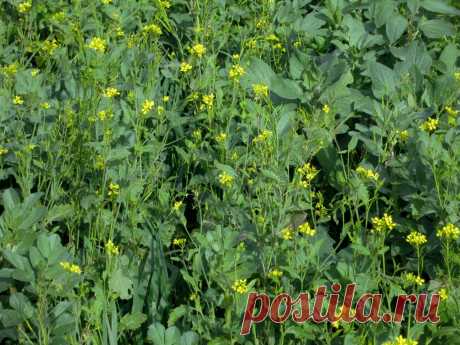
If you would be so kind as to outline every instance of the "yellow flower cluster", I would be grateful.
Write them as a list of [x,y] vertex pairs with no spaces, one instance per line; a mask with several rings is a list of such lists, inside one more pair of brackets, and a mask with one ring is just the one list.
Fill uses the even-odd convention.
[[301,233],[311,237],[315,235],[316,233],[316,229],[312,228],[308,222],[305,222],[298,227],[298,231]]
[[103,170],[105,167],[105,161],[103,156],[101,155],[97,155],[96,158],[95,164],[95,168],[99,170]]
[[192,69],[192,65],[186,62],[182,62],[180,65],[180,71],[183,73],[187,73],[191,71]]
[[270,138],[272,135],[272,131],[266,130],[265,128],[259,135],[253,139],[253,143],[255,144],[263,142]]
[[88,47],[98,52],[103,53],[105,52],[106,48],[106,42],[104,39],[97,37],[95,37],[91,39],[88,45]]
[[452,116],[456,116],[457,115],[459,111],[452,108],[453,107],[447,106],[446,105],[445,110],[448,114],[448,115]]
[[165,9],[169,9],[171,6],[171,2],[168,0],[160,0],[159,2],[161,7]]
[[322,109],[323,112],[327,114],[330,112],[330,108],[328,104],[325,104]]
[[408,130],[404,130],[402,131],[398,131],[399,138],[402,142],[406,142],[407,141],[409,137],[409,133]]
[[227,134],[223,132],[220,133],[215,137],[216,141],[220,143],[224,142],[227,138]]
[[115,97],[120,95],[120,93],[117,88],[111,87],[107,87],[103,94],[103,95],[108,98],[110,98]]
[[458,81],[460,81],[460,72],[455,72],[454,75],[455,79]]
[[234,291],[240,294],[243,294],[247,292],[248,291],[247,280],[245,279],[240,279],[238,280],[237,280],[233,283],[232,288]]
[[297,168],[297,172],[300,176],[300,185],[305,188],[308,188],[311,182],[316,176],[319,172],[317,168],[310,163],[306,162],[302,167]]
[[291,227],[289,226],[281,230],[281,235],[284,240],[291,240],[293,237],[293,232]]
[[40,104],[40,107],[45,110],[46,110],[50,108],[50,104],[48,102],[44,102]]
[[6,66],[2,67],[2,73],[6,74],[7,75],[12,76],[16,74],[18,70],[18,65],[17,63],[13,63]]
[[184,238],[177,238],[173,240],[173,245],[183,248],[184,247],[186,243],[186,239]]
[[261,98],[268,97],[269,91],[268,86],[264,84],[260,83],[258,84],[254,84],[252,85],[252,89],[254,93],[257,98]]
[[180,209],[183,204],[183,202],[181,201],[175,201],[173,206],[173,210],[176,211],[178,211]]
[[237,81],[246,73],[245,69],[239,64],[234,64],[230,69],[228,74],[230,79]]
[[406,339],[402,336],[400,335],[394,340],[396,341],[388,341],[382,344],[383,345],[418,345],[418,343],[416,340]]
[[458,239],[460,236],[460,229],[456,226],[453,224],[448,224],[443,227],[442,228],[437,230],[436,236],[442,238],[454,240]]
[[81,269],[78,265],[69,263],[70,262],[65,261],[64,262],[60,262],[60,266],[65,270],[72,273],[81,274]]
[[372,222],[373,226],[372,232],[382,233],[386,231],[387,230],[391,230],[395,228],[396,227],[396,223],[394,223],[392,216],[387,214],[388,213],[384,213],[384,215],[382,218],[376,217],[372,218]]
[[145,25],[143,28],[143,32],[147,34],[152,34],[158,36],[162,34],[162,32],[161,27],[160,27],[157,25],[152,23],[152,24]]
[[142,115],[146,115],[148,113],[153,109],[155,104],[153,100],[145,100],[142,105],[141,113]]
[[55,38],[51,40],[45,40],[42,45],[42,48],[41,48],[46,54],[51,55],[54,53],[54,52],[59,46]]
[[219,180],[220,184],[224,187],[229,187],[233,184],[234,178],[234,177],[230,175],[226,172],[224,172],[219,175]]
[[415,284],[419,286],[422,286],[425,282],[425,280],[419,276],[414,275],[412,272],[411,272],[404,274],[404,279],[407,283],[411,284]]
[[448,298],[448,293],[446,289],[445,288],[441,288],[438,293],[440,297],[441,300],[447,300]]
[[119,195],[120,187],[118,184],[114,183],[110,183],[109,185],[108,196],[113,197]]
[[434,132],[437,128],[439,123],[439,120],[438,119],[430,118],[428,119],[420,125],[420,129],[430,133]]
[[118,246],[115,245],[112,241],[113,240],[109,240],[105,245],[106,252],[110,255],[117,256],[115,255],[119,255],[119,250]]
[[98,112],[98,117],[101,121],[105,121],[106,119],[111,118],[113,117],[113,113],[109,111],[103,110],[102,110]]
[[268,274],[269,277],[273,279],[277,279],[281,278],[281,277],[283,274],[283,272],[277,269],[272,269],[274,270],[271,270]]
[[18,12],[20,13],[24,13],[29,12],[32,6],[32,1],[30,0],[28,1],[23,2],[18,5]]
[[1,146],[0,147],[0,156],[2,156],[8,153],[9,151],[8,149]]
[[412,231],[406,238],[406,241],[410,244],[416,247],[420,246],[426,243],[427,241],[427,239],[425,235],[421,233],[416,231]]
[[208,110],[212,109],[214,102],[214,94],[210,93],[212,94],[204,95],[202,96],[202,100],[203,104],[202,105],[201,110],[204,110],[205,106]]
[[379,174],[370,169],[367,169],[361,166],[359,166],[356,170],[357,174],[361,176],[361,177],[369,180],[378,181],[379,179]]
[[199,43],[197,44],[196,44],[192,47],[190,49],[191,54],[196,56],[199,58],[200,58],[206,53],[206,49],[204,45]]
[[16,105],[22,105],[24,102],[23,98],[20,96],[15,96],[13,99],[13,104]]
[[101,0],[101,3],[105,5],[111,4],[113,1],[114,0]]

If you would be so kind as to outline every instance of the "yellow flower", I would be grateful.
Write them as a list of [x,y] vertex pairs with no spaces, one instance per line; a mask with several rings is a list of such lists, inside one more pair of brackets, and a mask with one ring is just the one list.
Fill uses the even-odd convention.
[[197,129],[192,132],[192,136],[195,140],[196,141],[200,141],[202,137],[202,134],[200,129]]
[[277,269],[272,269],[274,270],[271,270],[268,274],[269,277],[273,279],[277,279],[281,278],[281,277],[283,274],[283,272]]
[[420,125],[420,129],[430,133],[434,132],[437,128],[439,123],[439,120],[437,119],[430,118]]
[[459,112],[460,111],[456,110],[449,106],[447,106],[446,105],[445,110],[448,114],[448,115],[452,116],[456,116]]
[[48,39],[44,41],[41,49],[47,54],[52,55],[54,52],[59,46],[56,40],[57,39],[48,40]]
[[287,227],[281,230],[281,235],[284,240],[291,240],[293,237],[293,232],[290,226]]
[[1,146],[0,147],[0,156],[2,156],[8,153],[9,151],[8,149]]
[[31,72],[32,77],[34,77],[38,75],[40,71],[39,69],[32,69]]
[[107,5],[112,3],[112,0],[101,0],[102,4]]
[[110,98],[115,97],[120,95],[120,93],[117,88],[111,87],[107,87],[103,94],[103,95],[108,98]]
[[411,272],[404,274],[404,279],[407,283],[416,285],[421,286],[424,284],[425,280],[419,276],[414,275],[412,272]]
[[113,197],[119,195],[120,187],[119,185],[114,183],[110,183],[109,185],[108,196]]
[[202,101],[205,106],[209,109],[211,109],[213,107],[214,97],[216,97],[212,93],[208,95],[203,95],[202,97]]
[[223,132],[222,132],[218,134],[215,138],[217,142],[222,143],[227,139],[227,134]]
[[224,172],[219,175],[219,180],[220,184],[224,187],[229,187],[233,184],[234,178],[234,177],[230,175],[226,172]]
[[409,339],[405,339],[403,336],[399,335],[395,340],[396,341],[388,341],[382,344],[385,345],[418,345],[418,342],[414,340]]
[[200,58],[206,53],[206,48],[201,44],[195,44],[190,50],[192,54]]
[[32,6],[32,1],[30,0],[28,1],[23,2],[18,5],[18,12],[20,13],[24,13],[29,12]]
[[50,108],[50,104],[48,102],[44,102],[40,104],[40,106],[41,108],[46,110]]
[[115,31],[116,31],[116,37],[121,38],[125,36],[125,32],[124,32],[122,27],[118,26]]
[[238,280],[237,280],[233,283],[232,288],[234,291],[240,294],[243,294],[247,292],[248,291],[247,280],[245,279],[240,279]]
[[105,245],[106,253],[107,251],[108,255],[112,255],[115,256],[119,254],[119,250],[118,246],[115,245],[112,241],[113,240],[109,240]]
[[158,25],[154,24],[148,24],[150,25],[145,25],[143,28],[143,32],[146,33],[150,33],[154,35],[158,36],[162,34],[162,30],[161,29]]
[[384,216],[381,218],[376,217],[372,218],[372,222],[373,226],[372,232],[382,233],[386,231],[387,230],[391,230],[395,228],[397,224],[393,222],[392,216],[387,214],[388,213],[384,213]]
[[271,34],[267,36],[266,35],[266,40],[272,42],[278,42],[279,40],[279,39],[276,35],[272,33],[273,34]]
[[406,142],[407,141],[409,137],[409,133],[408,130],[404,130],[399,132],[399,137],[402,142]]
[[427,241],[427,239],[425,235],[421,233],[416,231],[412,231],[406,238],[406,241],[410,244],[416,247],[421,246],[421,245],[426,243]]
[[240,58],[240,54],[236,53],[232,55],[232,59],[235,60],[239,60]]
[[186,239],[184,238],[177,238],[173,240],[173,245],[178,246],[182,248],[184,247],[186,243]]
[[165,9],[169,9],[171,6],[171,2],[168,0],[162,0],[158,1],[160,2],[161,7]]
[[272,136],[272,132],[268,130],[263,130],[258,136],[253,139],[253,143],[255,144],[266,141],[268,139]]
[[103,53],[105,52],[106,48],[106,42],[104,39],[97,37],[95,37],[91,39],[88,45],[88,47],[98,52]]
[[245,43],[245,45],[248,49],[252,49],[253,50],[257,48],[257,40],[255,39],[251,39]]
[[170,97],[166,95],[162,97],[162,99],[164,103],[168,103],[170,99]]
[[367,169],[361,166],[359,166],[356,170],[357,173],[363,178],[376,181],[376,183],[379,179],[379,174],[370,169]]
[[328,104],[325,104],[322,109],[323,112],[327,114],[330,112],[330,108]]
[[22,105],[24,102],[23,98],[20,96],[15,96],[13,99],[13,104],[18,105]]
[[99,170],[103,170],[105,167],[105,161],[103,157],[104,156],[98,155],[96,157],[95,168]]
[[293,45],[294,45],[295,48],[300,48],[302,44],[302,41],[299,39],[295,41]]
[[143,103],[141,111],[142,114],[145,115],[150,112],[153,108],[155,104],[153,100],[145,100]]
[[307,188],[310,186],[311,182],[316,176],[319,172],[317,168],[310,163],[306,162],[302,167],[297,168],[297,173],[299,174],[300,178],[300,186]]
[[460,236],[460,229],[456,226],[453,224],[448,224],[443,227],[442,228],[437,230],[436,236],[442,238],[444,238],[448,240],[457,240]]
[[159,115],[163,114],[165,110],[163,106],[158,106],[157,109],[157,111]]
[[228,74],[230,79],[237,81],[246,73],[244,68],[240,65],[238,64],[234,64],[230,69]]
[[263,84],[253,84],[252,87],[252,89],[256,97],[260,98],[267,97],[269,93],[269,90],[267,85]]
[[66,261],[62,261],[64,262],[60,262],[60,266],[65,270],[69,272],[77,274],[81,274],[81,268],[77,265],[76,264],[72,264]]
[[460,81],[460,72],[455,72],[454,75],[455,79],[458,81]]
[[176,201],[173,206],[173,209],[176,211],[178,211],[181,207],[183,204],[183,202],[181,201]]
[[448,293],[446,289],[445,288],[441,288],[438,293],[440,297],[441,300],[447,300],[448,298]]
[[182,62],[180,65],[180,71],[183,73],[187,73],[191,71],[192,69],[192,65],[186,62]]
[[98,112],[98,118],[102,121],[106,120],[108,118],[112,118],[114,114],[109,111],[107,111],[103,110]]
[[264,28],[268,23],[266,18],[262,18],[262,19],[257,20],[256,24],[256,28],[259,29]]
[[2,68],[2,72],[7,75],[12,76],[16,74],[18,70],[18,64],[16,63],[12,63]]
[[305,222],[298,227],[298,231],[301,233],[311,237],[315,235],[316,233],[316,229],[312,228],[308,222]]

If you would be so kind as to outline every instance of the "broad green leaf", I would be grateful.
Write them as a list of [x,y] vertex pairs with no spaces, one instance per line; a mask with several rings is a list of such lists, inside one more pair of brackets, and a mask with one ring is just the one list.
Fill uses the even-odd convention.
[[112,273],[112,274],[109,281],[109,286],[112,291],[117,293],[120,297],[122,299],[127,299],[131,298],[131,294],[133,286],[131,279],[130,279],[124,275],[121,269],[119,269]]
[[400,15],[397,15],[390,19],[392,20],[387,21],[386,26],[386,33],[390,43],[393,43],[397,41],[405,31],[408,25],[407,21],[404,17]]
[[147,336],[148,340],[155,345],[166,345],[165,340],[165,327],[160,323],[156,322],[149,326]]
[[188,331],[183,334],[181,338],[180,345],[198,345],[200,339],[199,338],[199,337],[196,333],[192,331]]
[[444,1],[442,0],[423,0],[420,5],[425,9],[432,12],[437,13],[448,15],[460,15],[460,10],[456,8],[451,6]]
[[455,29],[454,25],[448,22],[441,19],[434,19],[430,20],[421,21],[419,25],[420,30],[429,38],[436,38],[449,37],[454,35]]
[[279,96],[283,98],[292,100],[295,99],[300,99],[302,96],[302,90],[297,82],[277,76],[273,76],[270,80],[270,90]]
[[123,332],[123,330],[135,330],[139,328],[147,319],[146,315],[140,312],[134,312],[136,313],[132,313],[124,315],[120,321],[120,332]]
[[372,81],[372,89],[375,97],[379,99],[379,98],[390,95],[395,92],[396,88],[396,78],[393,70],[384,65],[377,62],[369,63],[368,71],[369,69],[369,75]]

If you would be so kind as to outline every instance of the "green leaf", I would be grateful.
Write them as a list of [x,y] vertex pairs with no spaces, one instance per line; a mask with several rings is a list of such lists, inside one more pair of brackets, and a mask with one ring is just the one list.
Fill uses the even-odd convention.
[[121,299],[127,299],[131,298],[131,293],[133,288],[133,284],[131,280],[123,274],[122,270],[118,268],[112,275],[109,281],[109,286],[111,290],[119,295]]
[[160,323],[156,322],[149,326],[147,334],[147,339],[155,345],[165,345],[165,327]]
[[371,62],[368,68],[370,77],[372,81],[372,89],[375,97],[379,99],[382,97],[391,95],[396,89],[396,78],[393,70],[384,65],[377,62]]
[[181,318],[187,313],[187,307],[184,305],[180,305],[172,310],[169,315],[168,322],[168,327],[172,326]]
[[180,331],[177,327],[173,326],[168,328],[165,333],[165,345],[174,345],[179,344],[179,343],[181,340],[181,335]]
[[120,321],[120,332],[122,332],[125,330],[135,330],[139,328],[147,319],[146,315],[140,312],[135,312],[133,313],[124,315]]
[[10,306],[20,314],[23,319],[31,319],[34,313],[34,308],[31,303],[25,295],[21,293],[15,293],[10,296],[9,300]]
[[317,34],[317,32],[326,22],[319,18],[318,18],[316,13],[310,13],[302,19],[294,23],[294,30],[298,32],[302,32],[307,33],[313,36]]
[[250,61],[250,65],[246,74],[242,77],[241,82],[242,85],[248,88],[251,88],[253,84],[258,84],[262,83],[270,87],[270,82],[271,78],[275,76],[275,74],[270,66],[266,63],[260,59],[253,57]]
[[423,0],[420,5],[425,9],[432,12],[437,13],[448,15],[460,15],[460,10],[457,9],[445,3],[444,1],[440,0]]
[[425,20],[420,22],[419,27],[422,32],[429,38],[441,38],[445,36],[453,36],[455,33],[455,29],[454,25],[441,19],[433,19],[431,20]]
[[408,25],[407,21],[404,17],[400,15],[397,15],[394,17],[386,23],[386,33],[390,43],[393,43],[397,41],[405,31]]
[[180,345],[197,345],[199,342],[199,337],[196,333],[192,331],[188,331],[183,334],[181,338]]
[[298,83],[292,80],[279,77],[280,76],[273,76],[270,80],[270,90],[277,94],[279,96],[283,98],[292,100],[297,99],[301,99],[303,92]]
[[58,205],[54,206],[49,210],[47,215],[46,220],[48,224],[54,221],[57,221],[62,220],[68,218],[72,216],[74,211],[72,205],[66,204],[64,205]]
[[14,207],[20,203],[20,199],[18,194],[15,189],[9,188],[4,191],[2,197],[3,201],[3,205],[5,208],[5,210],[10,211],[14,209]]

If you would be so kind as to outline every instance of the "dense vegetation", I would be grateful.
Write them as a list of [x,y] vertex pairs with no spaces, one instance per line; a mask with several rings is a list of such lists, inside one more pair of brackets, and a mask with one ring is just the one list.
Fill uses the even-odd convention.
[[[171,0],[5,0],[0,3],[0,201],[0,341],[5,344],[74,345],[152,344],[156,345],[299,344],[460,344],[460,125],[459,2],[436,0]],[[415,324],[409,308],[402,324],[293,323],[273,324],[268,320],[253,327],[250,336],[239,336],[248,291],[296,294],[334,283],[358,283],[358,292],[381,292],[385,311],[391,311],[397,294],[428,292],[441,294],[440,324]]]

